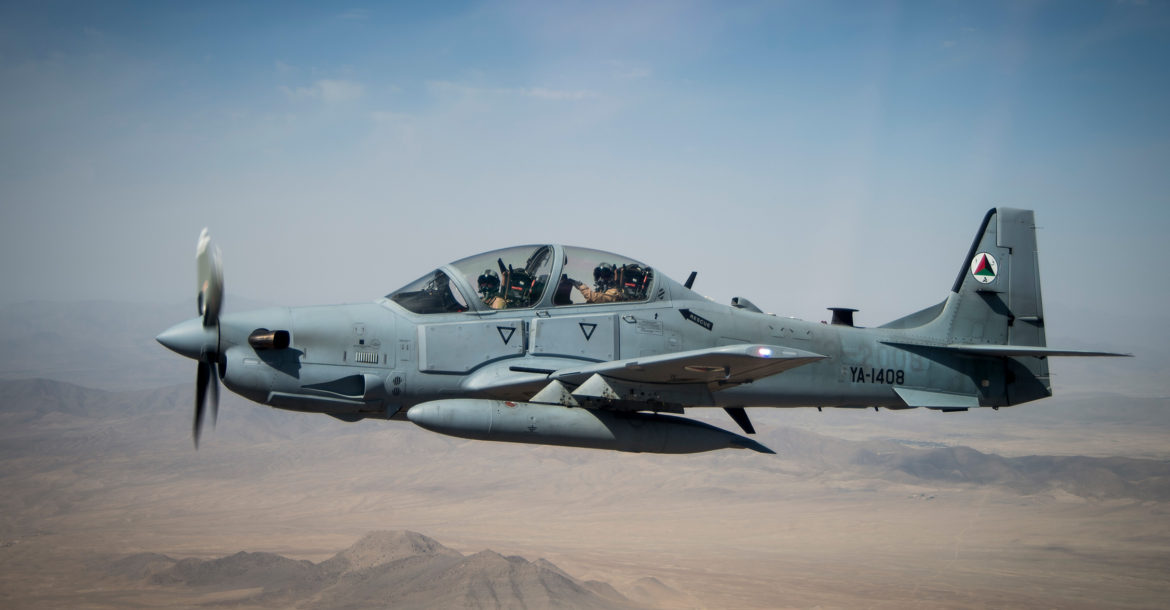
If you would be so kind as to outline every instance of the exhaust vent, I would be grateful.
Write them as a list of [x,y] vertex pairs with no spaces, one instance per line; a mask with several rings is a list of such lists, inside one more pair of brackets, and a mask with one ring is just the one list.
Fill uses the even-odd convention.
[[252,332],[248,338],[248,343],[256,350],[287,349],[290,344],[290,332],[282,330],[270,331],[264,328],[259,328]]

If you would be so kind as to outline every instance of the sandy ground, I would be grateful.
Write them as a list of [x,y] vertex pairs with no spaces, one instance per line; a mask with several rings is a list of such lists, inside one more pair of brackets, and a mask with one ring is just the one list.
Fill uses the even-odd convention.
[[[0,605],[7,607],[113,607],[192,606],[240,597],[248,592],[204,593],[164,589],[106,577],[101,566],[111,558],[142,551],[210,558],[248,549],[320,562],[371,530],[409,528],[467,554],[484,549],[551,561],[576,578],[607,581],[632,598],[638,580],[651,575],[682,594],[687,606],[709,608],[1081,607],[1156,608],[1170,598],[1170,503],[1149,501],[1085,499],[1055,489],[1027,496],[1000,487],[899,480],[819,467],[800,456],[767,456],[738,450],[698,456],[642,456],[583,450],[457,441],[429,435],[405,425],[369,422],[334,435],[243,442],[222,431],[199,452],[156,448],[106,453],[91,459],[5,460],[7,494],[0,552]],[[659,598],[663,606],[678,606],[679,598]]]

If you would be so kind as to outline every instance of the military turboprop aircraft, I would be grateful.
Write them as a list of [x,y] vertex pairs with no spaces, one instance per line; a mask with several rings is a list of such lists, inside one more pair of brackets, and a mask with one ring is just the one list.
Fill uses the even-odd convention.
[[465,438],[657,453],[689,453],[728,448],[773,452],[751,438],[681,416],[687,408],[722,407],[746,434],[754,434],[746,407],[924,408],[947,411],[1015,405],[1052,395],[1047,357],[1126,355],[1046,347],[1033,211],[999,208],[986,214],[948,295],[942,302],[875,328],[854,327],[851,309],[834,307],[831,325],[767,315],[743,297],[721,306],[691,290],[695,272],[682,285],[639,262],[609,252],[562,245],[519,246],[471,256],[439,268],[372,303],[273,309],[221,315],[223,292],[222,260],[204,228],[197,245],[198,316],[164,331],[156,339],[169,349],[198,361],[193,437],[197,448],[205,414],[216,417],[219,378],[231,390],[251,400],[277,408],[326,414],[351,423],[363,419],[405,419],[434,432]]

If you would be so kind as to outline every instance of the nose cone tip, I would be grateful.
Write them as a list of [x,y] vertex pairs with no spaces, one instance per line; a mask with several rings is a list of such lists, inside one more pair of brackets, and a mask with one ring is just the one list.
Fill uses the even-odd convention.
[[208,344],[209,329],[204,329],[200,318],[194,318],[175,325],[156,336],[156,340],[162,345],[179,354],[194,359],[198,359]]

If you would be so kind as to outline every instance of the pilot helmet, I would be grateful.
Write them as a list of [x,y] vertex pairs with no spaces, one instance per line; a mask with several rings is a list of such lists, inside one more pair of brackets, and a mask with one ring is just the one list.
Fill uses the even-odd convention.
[[615,265],[608,263],[600,263],[594,270],[595,289],[603,291],[613,287],[615,284]]
[[482,297],[487,298],[498,294],[500,285],[500,279],[498,274],[494,271],[490,269],[486,269],[478,278],[478,291]]
[[643,298],[650,278],[649,270],[641,265],[631,263],[622,267],[620,275],[620,288],[625,298],[630,299],[639,299]]

